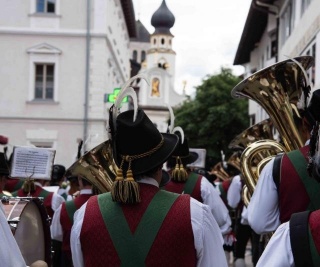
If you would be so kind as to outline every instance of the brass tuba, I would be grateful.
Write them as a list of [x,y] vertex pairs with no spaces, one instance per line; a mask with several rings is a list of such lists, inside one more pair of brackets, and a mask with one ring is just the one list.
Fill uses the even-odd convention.
[[66,172],[66,176],[80,176],[88,181],[98,189],[100,193],[109,192],[112,184],[116,176],[117,166],[114,161],[112,153],[112,148],[110,140],[107,140],[86,153],[75,162],[68,168]]
[[302,56],[282,61],[255,73],[235,86],[231,93],[232,97],[237,98],[248,98],[258,103],[268,114],[274,126],[280,135],[283,145],[273,140],[262,140],[248,145],[241,156],[241,165],[242,171],[249,193],[253,193],[258,178],[262,169],[269,160],[278,153],[297,149],[303,146],[303,141],[294,122],[294,113],[299,117],[297,105],[302,95],[306,90],[308,82],[304,74],[304,70],[308,69],[313,63],[313,58],[310,56]]

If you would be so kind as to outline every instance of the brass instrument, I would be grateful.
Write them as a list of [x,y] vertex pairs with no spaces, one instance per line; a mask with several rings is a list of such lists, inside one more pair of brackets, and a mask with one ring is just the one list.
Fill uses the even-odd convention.
[[226,180],[230,179],[230,178],[229,174],[225,171],[222,165],[223,164],[222,162],[218,162],[212,169],[210,173],[211,174],[216,175],[217,177],[223,181],[227,181]]
[[114,161],[112,153],[112,148],[110,140],[107,140],[86,153],[75,162],[66,172],[66,176],[80,176],[88,181],[98,189],[100,193],[109,192],[114,179],[116,175],[117,167]]
[[[242,179],[244,179],[245,183],[242,190],[242,197],[245,205],[247,206],[252,195],[254,188],[256,181],[257,183],[258,176],[256,172],[258,163],[265,158],[271,159],[268,156],[274,155],[276,151],[273,151],[272,144],[270,143],[274,142],[274,127],[270,117],[248,128],[241,133],[236,136],[230,143],[228,147],[230,149],[243,151],[241,156],[238,158],[239,162],[239,167],[242,174],[244,170],[241,167],[245,164],[250,164],[251,168],[246,167],[245,169],[250,171],[250,177],[253,177],[253,181],[247,180],[247,175],[242,175]],[[254,153],[254,156],[248,158],[248,154],[253,152],[258,148],[254,145],[250,145],[260,140],[264,140],[269,139],[270,146],[265,148],[269,148],[272,150],[270,151],[265,150],[258,153]],[[245,154],[245,159],[242,155],[247,147],[249,147]],[[262,165],[259,165],[258,169],[261,169]],[[249,183],[250,190],[248,190],[248,185]],[[276,152],[280,152],[277,149]]]
[[[248,145],[241,157],[241,163],[242,173],[250,195],[253,193],[257,180],[262,169],[268,161],[278,153],[297,149],[303,146],[303,141],[294,122],[293,116],[294,111],[299,118],[299,113],[297,108],[297,104],[307,83],[304,73],[300,66],[301,65],[305,70],[312,66],[313,60],[312,56],[302,56],[295,58],[282,61],[255,73],[234,87],[231,94],[235,98],[248,98],[258,103],[268,114],[275,127],[280,135],[283,146],[276,141],[270,140],[258,141]],[[249,199],[248,194],[244,194],[248,197],[245,201],[248,205]],[[298,65],[295,61],[300,63]]]

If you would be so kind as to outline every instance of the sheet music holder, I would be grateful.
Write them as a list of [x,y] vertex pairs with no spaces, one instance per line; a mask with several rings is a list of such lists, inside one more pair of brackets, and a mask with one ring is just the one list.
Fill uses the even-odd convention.
[[36,179],[50,180],[56,151],[51,149],[45,148],[41,148],[21,146],[14,146],[10,174],[11,177],[16,177],[21,179],[25,179],[29,178]]

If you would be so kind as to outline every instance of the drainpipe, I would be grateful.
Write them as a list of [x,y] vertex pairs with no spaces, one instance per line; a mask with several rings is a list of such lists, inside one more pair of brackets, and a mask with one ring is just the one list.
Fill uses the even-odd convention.
[[91,0],[87,0],[87,20],[86,27],[87,25],[86,38],[86,52],[85,81],[85,91],[84,112],[84,124],[83,141],[84,139],[83,147],[83,151],[86,151],[86,141],[88,137],[88,120],[89,100],[89,81],[90,61],[90,30],[91,10]]
[[[277,52],[275,58],[276,63],[278,61],[279,43],[279,8],[278,6],[265,3],[262,2],[258,0],[254,0],[253,3],[254,3],[253,7],[258,10],[266,13],[271,14],[276,16],[276,42]],[[269,9],[265,9],[266,6]],[[270,10],[273,9],[274,11]]]

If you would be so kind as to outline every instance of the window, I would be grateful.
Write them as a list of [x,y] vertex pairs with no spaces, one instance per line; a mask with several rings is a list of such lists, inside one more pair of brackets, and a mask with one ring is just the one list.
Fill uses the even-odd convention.
[[287,39],[291,34],[293,30],[295,17],[294,16],[294,2],[289,2],[289,3],[281,17],[281,22],[282,28],[281,26],[282,36],[282,44],[284,44]]
[[132,56],[134,61],[137,61],[137,51],[135,50],[134,49],[133,54]]
[[36,11],[40,13],[55,13],[55,0],[37,0],[36,7]]
[[146,57],[146,52],[143,50],[141,53],[141,62],[145,61]]
[[35,99],[40,100],[53,100],[54,96],[54,66],[53,64],[36,64],[35,69]]
[[301,3],[301,16],[302,16],[308,7],[310,3],[312,0],[302,0]]
[[161,40],[161,44],[164,45],[165,41],[163,37]]

